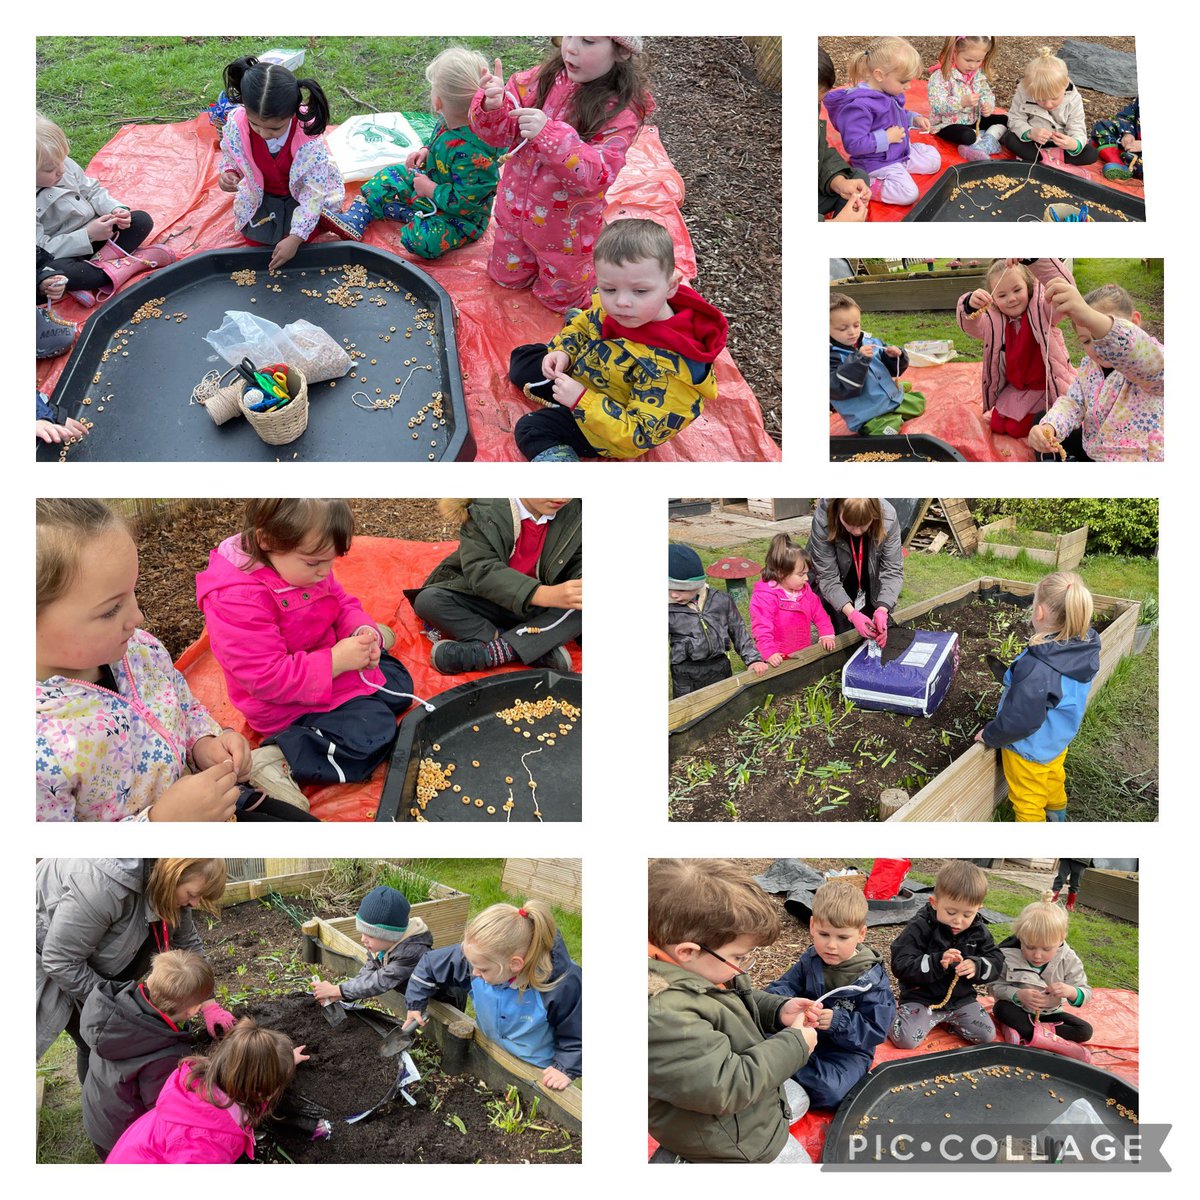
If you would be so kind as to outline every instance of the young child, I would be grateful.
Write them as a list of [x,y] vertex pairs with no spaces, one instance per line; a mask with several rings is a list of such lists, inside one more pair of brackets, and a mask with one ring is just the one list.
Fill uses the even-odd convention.
[[818,218],[831,217],[835,220],[861,222],[867,219],[871,197],[868,177],[865,172],[849,165],[839,152],[828,144],[825,121],[820,118],[820,106],[828,92],[836,86],[836,71],[832,60],[826,51],[818,48],[818,145],[820,153],[818,171]]
[[1139,100],[1136,96],[1130,104],[1118,111],[1112,119],[1101,119],[1093,124],[1091,133],[1092,141],[1096,144],[1104,178],[1115,181],[1124,181],[1130,178],[1143,179],[1142,136],[1140,126],[1140,109]]
[[1047,284],[1046,297],[1057,319],[1071,319],[1087,351],[1069,387],[1030,430],[1029,445],[1041,454],[1057,450],[1060,444],[1077,459],[1109,461],[1163,461],[1163,418],[1165,358],[1164,345],[1141,328],[1141,316],[1127,290],[1116,284],[1104,284],[1084,297],[1064,280]]
[[852,58],[848,66],[848,87],[831,91],[825,97],[826,111],[853,166],[868,173],[872,198],[894,205],[909,206],[916,202],[919,192],[912,174],[932,174],[940,170],[940,153],[932,146],[910,141],[909,128],[928,132],[930,119],[905,109],[905,89],[922,71],[919,53],[908,41],[897,37],[880,37]]
[[492,905],[468,922],[462,944],[431,951],[421,959],[406,990],[407,1018],[424,1026],[426,1005],[440,990],[458,997],[469,990],[479,1028],[520,1060],[542,1069],[541,1085],[556,1092],[567,1088],[582,1072],[582,979],[580,967],[571,959],[546,902],[531,899],[519,908],[505,902]]
[[487,273],[496,283],[512,289],[532,286],[535,299],[558,313],[588,306],[594,286],[592,249],[602,225],[606,191],[618,175],[639,128],[654,107],[642,64],[642,37],[566,37],[552,39],[556,47],[541,65],[518,73],[505,83],[499,58],[485,76],[470,108],[470,126],[488,145],[506,150],[495,207],[496,231]]
[[900,985],[899,1006],[890,1036],[896,1047],[910,1049],[920,1045],[934,1025],[945,1022],[951,1030],[971,1044],[984,1043],[994,1040],[996,1026],[976,998],[974,986],[986,986],[1002,977],[1003,958],[979,912],[988,892],[987,876],[978,866],[962,860],[953,860],[940,869],[928,905],[912,918],[891,946],[892,972]]
[[1019,259],[994,259],[985,277],[985,287],[961,296],[955,315],[963,332],[983,342],[982,379],[982,404],[994,433],[1024,439],[1047,408],[1070,387],[1073,376],[1068,351],[1046,288],[1052,280],[1061,279],[1073,286],[1075,281],[1063,259]]
[[672,543],[669,548],[668,578],[670,663],[673,694],[678,697],[730,677],[733,671],[726,650],[732,645],[748,669],[759,675],[764,674],[769,668],[747,630],[736,604],[727,592],[709,587],[699,555],[690,546]]
[[954,146],[975,145],[982,129],[999,139],[1007,129],[1007,115],[996,113],[996,98],[987,76],[988,71],[998,48],[998,40],[990,35],[952,35],[947,37],[929,76],[928,93],[932,131],[937,137]]
[[400,222],[399,239],[405,250],[430,260],[481,237],[488,225],[499,174],[496,151],[469,129],[468,110],[488,66],[481,54],[458,46],[445,49],[427,67],[424,75],[431,88],[431,108],[440,118],[429,144],[410,152],[403,166],[387,166],[362,185],[361,194],[344,213],[325,215],[342,233],[358,242],[370,221],[385,219]]
[[514,432],[518,449],[531,461],[579,461],[580,457],[635,458],[671,439],[688,426],[718,394],[714,362],[724,348],[729,325],[721,312],[680,281],[670,235],[664,227],[647,219],[621,219],[607,226],[596,241],[594,255],[597,290],[589,308],[575,316],[549,344],[527,344],[513,350],[509,379],[544,408],[519,418]]
[[190,1021],[214,992],[213,971],[204,956],[189,950],[168,950],[154,956],[149,973],[143,981],[120,982],[102,979],[92,990],[81,1011],[80,1032],[90,1047],[89,1068],[82,1090],[83,1125],[103,1160],[126,1129],[153,1106],[165,1082],[191,1047]]
[[254,1159],[255,1129],[270,1115],[295,1073],[298,1063],[308,1060],[303,1046],[295,1047],[283,1032],[258,1026],[249,1018],[242,1018],[208,1055],[185,1058],[165,1083],[154,1107],[125,1130],[105,1162],[110,1163],[233,1163],[243,1158]]
[[1100,664],[1100,638],[1091,625],[1093,606],[1092,596],[1078,575],[1067,571],[1044,576],[1035,589],[1031,613],[1033,633],[1028,646],[1007,669],[997,716],[977,733],[975,740],[1001,750],[1002,764],[1017,821],[1062,821],[1066,820],[1065,760],[1067,751],[1083,720],[1090,688]]
[[808,584],[808,560],[802,549],[781,533],[774,536],[767,554],[761,579],[753,586],[750,605],[751,631],[756,646],[770,667],[779,666],[785,658],[811,645],[811,627],[816,626],[821,647],[827,651],[834,648],[834,636],[832,623],[821,602]]
[[1011,936],[1000,944],[1005,966],[1004,978],[989,985],[995,999],[993,1014],[1006,1041],[1026,1044],[1090,1061],[1090,1053],[1077,1043],[1087,1042],[1093,1035],[1092,1026],[1068,1009],[1082,1009],[1092,994],[1082,962],[1066,942],[1069,920],[1068,912],[1056,902],[1056,893],[1048,892],[1024,908],[1013,923]]
[[354,978],[337,985],[316,979],[311,988],[318,1002],[361,1000],[377,996],[391,990],[403,993],[415,968],[425,953],[432,949],[432,933],[420,917],[410,918],[410,904],[401,892],[381,884],[365,894],[356,914],[356,927],[368,952],[368,960]]
[[208,568],[197,575],[197,602],[204,616],[214,656],[223,669],[230,700],[265,739],[250,780],[307,812],[309,802],[293,781],[338,783],[365,780],[389,752],[396,736],[396,717],[412,705],[411,676],[401,663],[385,652],[384,633],[356,599],[344,591],[332,573],[333,562],[350,550],[354,529],[353,513],[344,499],[268,498],[248,500],[241,533],[230,536],[210,553]]
[[661,1144],[652,1161],[802,1163],[811,1161],[800,1142],[789,1135],[789,1126],[808,1110],[808,1097],[792,1078],[807,1062],[819,1039],[812,1025],[818,1017],[803,1002],[756,990],[747,974],[759,947],[772,945],[781,934],[777,904],[745,873],[722,859],[659,859],[650,861],[648,885],[648,1060],[649,1132]]
[[248,242],[273,247],[268,270],[276,271],[292,260],[301,245],[313,236],[323,213],[341,213],[345,184],[323,136],[329,119],[328,99],[314,79],[298,79],[287,68],[248,56],[231,63],[224,70],[225,93],[238,106],[228,113],[221,135],[220,190],[235,193],[233,205],[234,226]]
[[1051,900],[1057,903],[1063,886],[1067,887],[1065,906],[1068,913],[1075,911],[1078,892],[1083,874],[1093,863],[1093,859],[1060,858],[1053,885]]
[[225,821],[234,815],[240,794],[239,782],[251,774],[251,753],[244,737],[220,727],[192,694],[161,643],[138,627],[141,617],[134,591],[138,571],[136,546],[121,520],[102,501],[87,499],[38,499],[36,506],[37,572],[36,665],[36,818],[47,821],[148,820]]
[[[836,1108],[849,1090],[870,1070],[876,1047],[886,1039],[896,1016],[896,1006],[881,954],[864,944],[868,906],[863,891],[843,882],[830,881],[818,888],[813,898],[809,929],[814,943],[787,973],[764,989],[769,993],[800,998],[803,1010],[817,1013],[817,1044],[806,1064],[791,1078],[804,1089],[813,1107]],[[827,992],[846,989],[825,1000]]]
[[845,421],[851,432],[869,435],[898,434],[904,421],[924,413],[926,399],[920,392],[904,390],[897,378],[907,370],[909,361],[905,350],[862,332],[862,313],[853,299],[843,293],[831,292],[829,322],[830,346],[830,405]]
[[1008,128],[1001,143],[1016,156],[1026,162],[1032,162],[1041,157],[1041,149],[1047,145],[1061,148],[1069,165],[1087,165],[1098,161],[1098,149],[1088,141],[1083,101],[1070,79],[1066,62],[1053,55],[1048,47],[1043,47],[1038,56],[1030,61],[1008,107]]
[[422,586],[405,592],[416,613],[437,636],[430,652],[433,666],[444,675],[483,670],[517,662],[567,673],[573,665],[565,644],[582,634],[582,501],[568,498],[508,498],[462,499],[446,498],[438,504],[443,516],[459,524],[459,545],[431,573]]
[[52,306],[64,295],[68,282],[67,277],[51,265],[51,255],[39,245],[36,250],[37,266],[36,310],[37,326],[35,357],[39,359],[56,357],[71,350],[78,330],[74,323],[57,317],[52,311]]
[[39,253],[39,271],[65,278],[65,286],[77,301],[88,308],[111,295],[115,287],[137,274],[174,261],[175,255],[166,245],[140,249],[153,228],[153,218],[142,210],[133,210],[115,200],[101,184],[88,176],[69,155],[69,143],[61,128],[39,113],[36,117],[36,243]]
[[87,436],[87,427],[74,418],[67,418],[60,423],[58,414],[45,394],[36,391],[36,404],[35,437],[48,444],[58,444]]

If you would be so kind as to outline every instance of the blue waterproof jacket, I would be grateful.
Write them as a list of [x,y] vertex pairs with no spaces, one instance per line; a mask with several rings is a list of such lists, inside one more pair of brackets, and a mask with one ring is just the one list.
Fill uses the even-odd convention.
[[[861,333],[856,348],[851,348],[830,339],[830,403],[832,408],[841,415],[852,432],[857,432],[865,422],[897,409],[903,398],[903,392],[896,378],[909,368],[908,356],[902,351],[898,359],[883,354],[885,342]],[[863,345],[875,346],[875,355],[866,358],[859,352]]]
[[1099,668],[1100,652],[1099,633],[1090,628],[1087,637],[1063,642],[1055,641],[1029,646],[1013,663],[1004,676],[1004,688],[996,718],[985,726],[982,732],[983,741],[993,748],[1006,747],[1026,760],[1044,764],[1053,761],[1065,750],[1078,731],[1084,715],[1091,684]]
[[409,1010],[424,1012],[429,1001],[440,993],[470,991],[478,1024],[485,1035],[505,1047],[513,1055],[538,1067],[554,1066],[572,1079],[582,1075],[582,969],[571,959],[560,934],[552,949],[552,980],[560,981],[551,990],[541,992],[529,987],[522,993],[506,984],[492,985],[475,976],[459,945],[428,951],[416,966],[404,995]]

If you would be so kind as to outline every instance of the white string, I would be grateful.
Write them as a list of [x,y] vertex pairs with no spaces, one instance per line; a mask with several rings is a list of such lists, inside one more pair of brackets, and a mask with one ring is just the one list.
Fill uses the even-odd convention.
[[813,1003],[821,1003],[827,998],[840,992],[848,991],[859,992],[859,993],[868,991],[873,985],[869,983],[862,985],[852,984],[834,988],[826,992],[814,1000]]
[[526,771],[529,778],[531,797],[534,807],[534,815],[538,822],[542,824],[542,817],[536,796],[537,786],[532,772],[524,760],[528,757],[533,754],[541,753],[543,748],[532,750],[521,756],[521,762],[522,766]]
[[364,672],[360,670],[358,674],[363,683],[377,691],[398,697],[410,699],[422,705],[429,712],[436,711],[435,706],[428,701],[413,694],[394,691],[380,684],[373,683],[367,679]]
[[525,626],[514,631],[515,635],[534,634],[544,633],[553,629],[564,621],[575,610],[567,609],[563,613],[556,621],[549,625],[545,626]]

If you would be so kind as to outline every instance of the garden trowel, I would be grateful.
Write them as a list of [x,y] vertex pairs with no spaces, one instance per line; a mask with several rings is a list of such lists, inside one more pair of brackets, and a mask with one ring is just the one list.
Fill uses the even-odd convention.
[[403,1025],[394,1029],[382,1039],[378,1052],[381,1057],[392,1057],[409,1049],[419,1032],[419,1028],[414,1020],[410,1020]]
[[[322,1013],[329,1024],[336,1027],[346,1019],[346,1011],[341,1001],[334,1000],[320,1002]],[[319,981],[320,976],[313,976],[313,982]]]

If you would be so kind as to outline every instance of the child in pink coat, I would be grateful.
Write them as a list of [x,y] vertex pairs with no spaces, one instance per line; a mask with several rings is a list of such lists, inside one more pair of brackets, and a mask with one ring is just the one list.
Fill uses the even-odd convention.
[[296,1066],[309,1057],[282,1032],[260,1027],[245,1017],[216,1045],[211,1055],[187,1057],[164,1084],[154,1108],[145,1113],[126,1129],[105,1161],[110,1164],[177,1163],[232,1163],[254,1157],[254,1129],[269,1115],[295,1073]]
[[642,37],[562,37],[552,54],[539,66],[516,74],[505,83],[499,58],[483,80],[470,108],[470,129],[491,146],[511,148],[505,157],[494,207],[496,231],[487,273],[500,286],[519,289],[532,285],[535,298],[556,312],[587,308],[595,285],[591,250],[602,226],[606,191],[618,175],[641,124],[654,107],[640,64]]
[[210,554],[209,567],[197,576],[197,601],[206,621],[213,654],[224,671],[229,699],[276,750],[274,758],[257,757],[250,782],[307,809],[307,801],[287,777],[331,783],[365,780],[389,752],[396,733],[395,717],[410,707],[412,679],[401,663],[385,653],[384,634],[355,597],[345,593],[332,574],[332,561],[348,552],[353,534],[353,514],[344,499],[267,499],[248,500],[241,534],[229,537]]
[[771,667],[779,666],[785,658],[811,645],[811,627],[815,623],[821,647],[828,651],[834,648],[834,633],[832,623],[819,598],[808,585],[808,561],[803,551],[785,534],[776,534],[771,542],[761,578],[754,586],[750,603],[751,628],[754,640],[765,660]]

